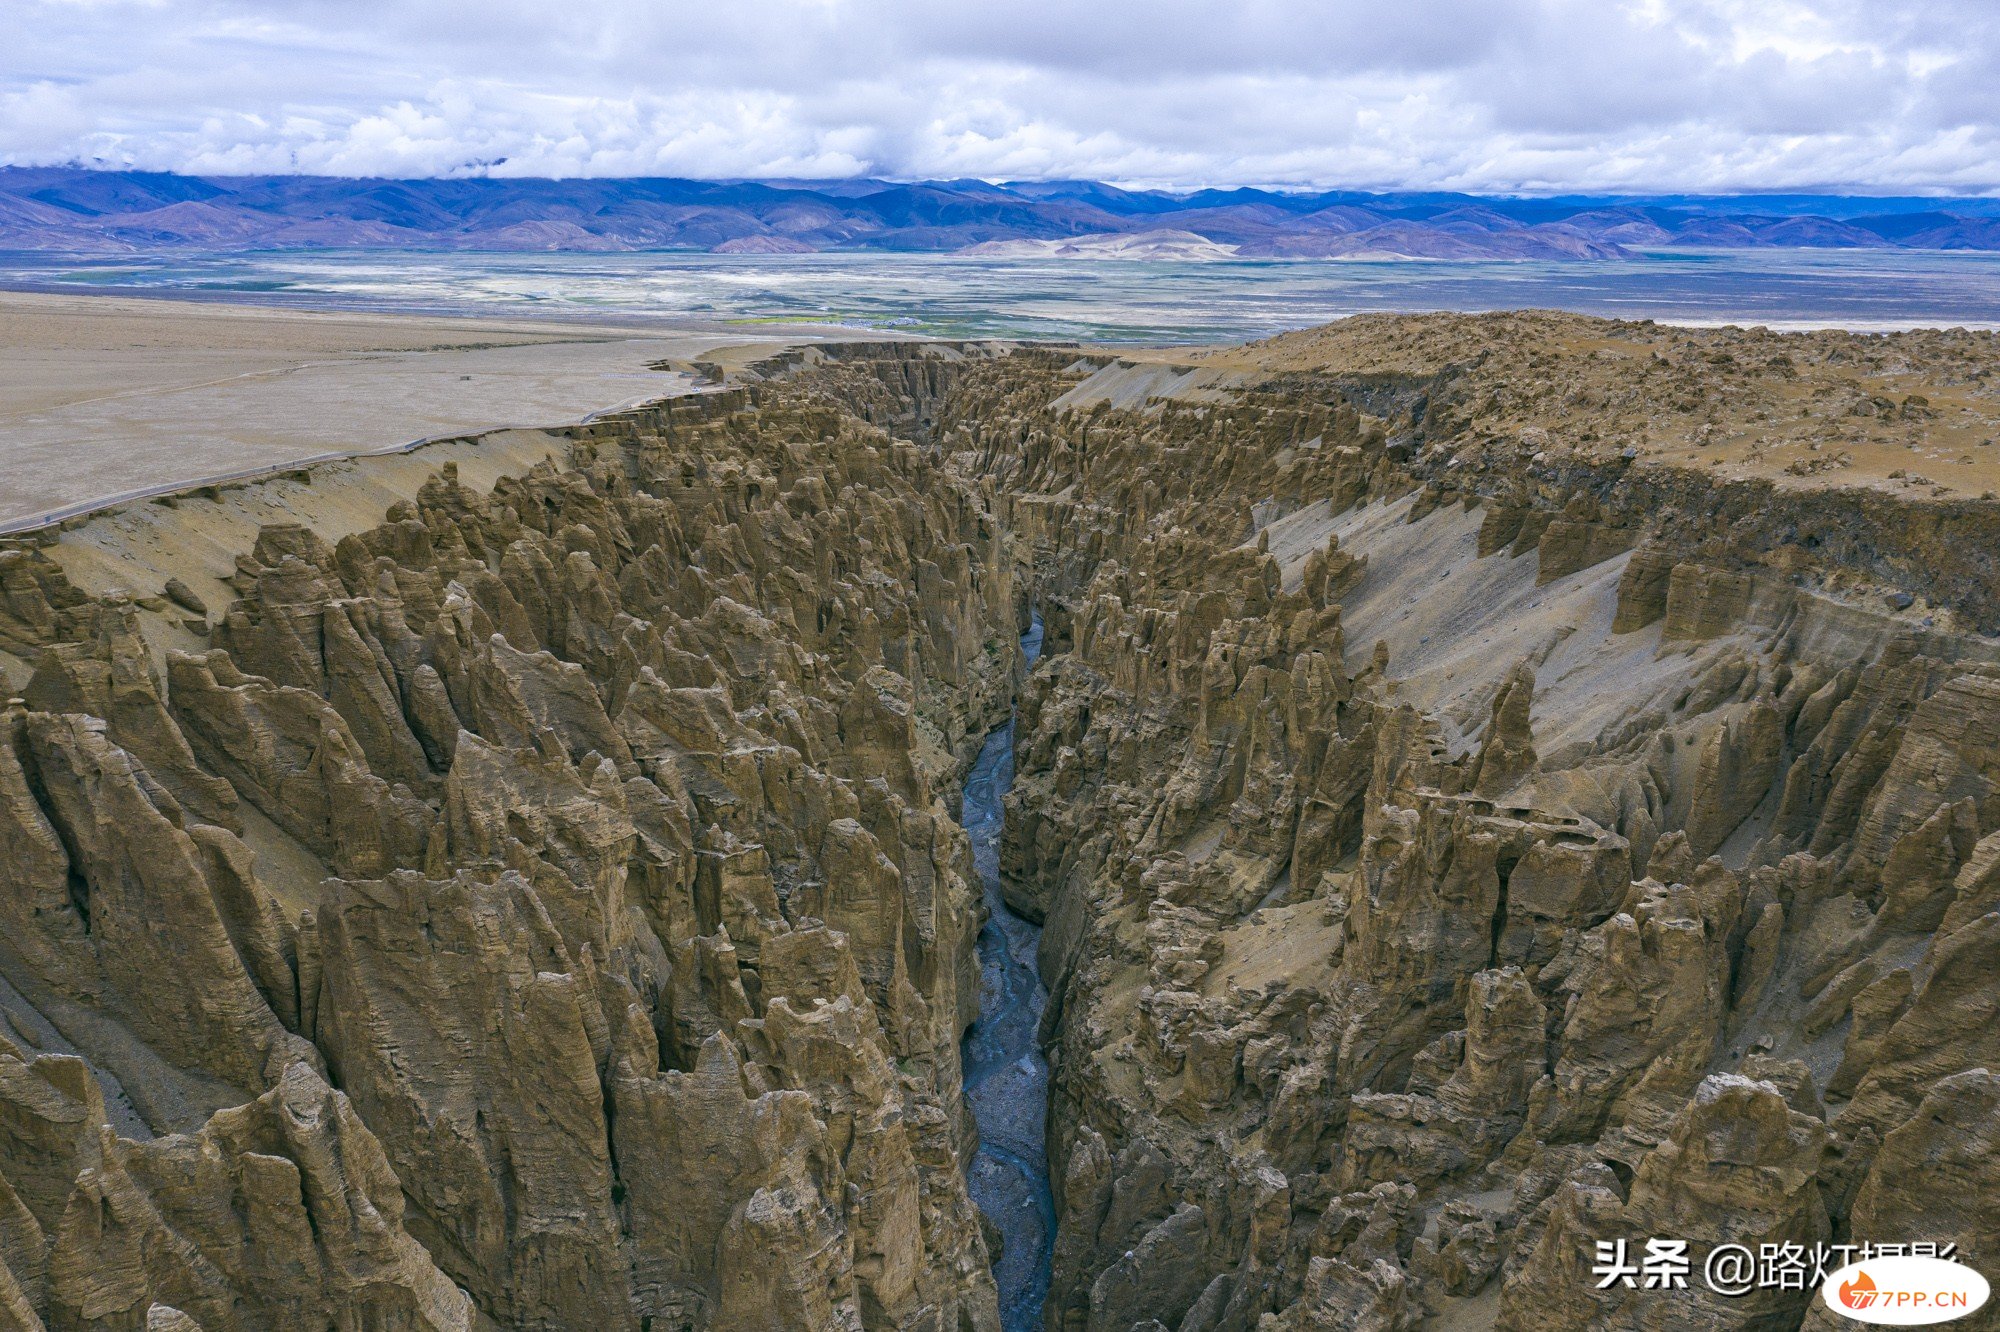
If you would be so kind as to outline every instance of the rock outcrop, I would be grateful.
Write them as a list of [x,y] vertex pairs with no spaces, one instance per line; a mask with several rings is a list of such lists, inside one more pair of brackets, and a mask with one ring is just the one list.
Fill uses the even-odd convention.
[[[1055,1235],[1044,1326],[1064,1332],[1828,1327],[1802,1282],[1723,1299],[1700,1281],[1710,1251],[1930,1240],[2000,1262],[2000,645],[1990,506],[1747,482],[1527,425],[1477,365],[1258,365],[1286,344],[1231,353],[1176,388],[1075,350],[857,344],[778,357],[729,386],[567,430],[547,459],[475,485],[446,465],[364,525],[303,495],[206,569],[139,567],[118,591],[114,535],[83,527],[0,549],[0,1094],[0,1322],[53,1329],[763,1329],[1000,1329],[989,1236],[965,1183],[978,1135],[965,1094],[960,1041],[979,1014],[981,899],[955,796],[986,734],[1016,710],[1016,768],[999,856],[1005,902],[1039,924]],[[1686,1240],[1687,1287],[1595,1280],[1598,1246]],[[1046,646],[1024,679],[1017,638],[1035,614]]]
[[[1439,382],[1296,374],[1249,381],[1225,401],[1152,402],[1141,410],[1053,406],[1081,367],[977,366],[937,420],[936,437],[1013,490],[1004,498],[1053,647],[1026,686],[1002,864],[1009,901],[1046,922],[1041,963],[1053,995],[1051,1149],[1061,1221],[1049,1329],[1414,1328],[1435,1317],[1454,1327],[1785,1327],[1808,1315],[1804,1285],[1728,1299],[1698,1288],[1708,1248],[1925,1239],[1924,1205],[1894,1182],[1902,1171],[1967,1179],[1965,1208],[1939,1208],[1935,1225],[1969,1253],[1990,1250],[1972,1152],[1944,1154],[1943,1137],[1983,1142],[1992,985],[1973,981],[1995,906],[1988,763],[1993,642],[1859,606],[1836,590],[1877,570],[1856,557],[1752,548],[1757,514],[1699,549],[1670,517],[1700,505],[1699,479],[1576,456],[1506,459],[1477,439],[1478,419],[1439,413]],[[1688,1240],[1697,1290],[1593,1289],[1596,1243]],[[1339,583],[1318,577],[1332,548],[1361,570]],[[1983,623],[1992,606],[1975,599],[1958,624]]]
[[11,554],[9,611],[39,662],[0,743],[8,922],[3,966],[22,1109],[0,1161],[7,1307],[54,1328],[287,1327],[331,1309],[354,1328],[998,1328],[993,1275],[960,1163],[976,1141],[962,1093],[957,1045],[979,1002],[971,947],[980,919],[966,840],[948,814],[956,780],[1011,699],[1019,616],[1009,542],[977,486],[809,389],[725,391],[579,429],[567,468],[546,464],[476,494],[448,467],[372,527],[329,543],[307,521],[266,526],[223,579],[235,591],[203,645],[147,637],[133,603],[75,593],[41,550]]

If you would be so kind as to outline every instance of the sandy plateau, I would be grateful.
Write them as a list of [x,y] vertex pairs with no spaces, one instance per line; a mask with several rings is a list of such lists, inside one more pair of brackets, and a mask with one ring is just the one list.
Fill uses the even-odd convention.
[[[1550,315],[1367,317],[1246,346],[1128,352],[883,340],[715,350],[721,339],[150,309],[48,307],[9,365],[7,507],[14,514],[266,463],[270,474],[126,500],[0,542],[0,1327],[114,1332],[897,1329],[919,1332],[1831,1331],[1805,1279],[1724,1297],[1700,1279],[1718,1245],[1786,1255],[1922,1240],[2000,1270],[2000,481],[1995,336],[1693,330]],[[1596,1278],[1598,1246],[1686,1239],[1695,1279],[1668,1291]],[[395,443],[451,436],[401,452],[302,465],[300,452]]]
[[690,389],[702,376],[691,364],[769,353],[768,336],[640,323],[354,314],[176,301],[0,292],[0,473],[0,529],[31,524],[123,495],[342,453],[368,452],[449,434],[566,422]]

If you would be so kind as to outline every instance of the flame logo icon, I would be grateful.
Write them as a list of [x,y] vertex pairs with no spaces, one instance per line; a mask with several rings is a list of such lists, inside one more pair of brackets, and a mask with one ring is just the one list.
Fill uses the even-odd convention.
[[1974,1313],[1987,1304],[1992,1291],[1986,1278],[1971,1267],[1946,1259],[1929,1256],[1890,1255],[1849,1264],[1828,1275],[1820,1289],[1820,1300],[1843,1321],[1890,1326],[1918,1326],[1952,1322]]

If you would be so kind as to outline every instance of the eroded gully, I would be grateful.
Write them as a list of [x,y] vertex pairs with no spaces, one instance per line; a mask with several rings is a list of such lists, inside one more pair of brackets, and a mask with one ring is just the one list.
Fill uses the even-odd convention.
[[[981,968],[981,1015],[964,1040],[964,1078],[982,1143],[968,1173],[971,1194],[1005,1240],[996,1270],[1005,1332],[1029,1332],[1040,1327],[1042,1305],[1048,1291],[1055,1219],[1047,1172],[1045,1121],[1048,1072],[1036,1036],[1047,997],[1034,958],[1042,929],[1008,910],[999,892],[999,855],[1004,797],[1014,778],[1014,720],[990,734],[964,784],[961,820],[970,837],[989,915],[977,942]],[[1030,666],[1041,648],[1042,627],[1038,616],[1020,642]]]

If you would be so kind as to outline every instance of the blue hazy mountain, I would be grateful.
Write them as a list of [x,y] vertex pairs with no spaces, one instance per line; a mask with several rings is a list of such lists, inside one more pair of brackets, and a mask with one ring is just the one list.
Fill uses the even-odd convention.
[[1295,192],[1242,188],[1175,193],[1126,189],[1096,181],[814,181],[468,178],[395,180],[294,176],[213,177],[73,168],[0,168],[0,249],[98,253],[179,249],[684,250],[759,253],[847,250],[1007,253],[1008,243],[1082,241],[1075,251],[1144,254],[1150,232],[1181,248],[1195,237],[1247,257],[1619,258],[1638,248],[2000,249],[2000,200],[1988,198],[1896,198],[1824,195],[1480,197],[1453,193]]

